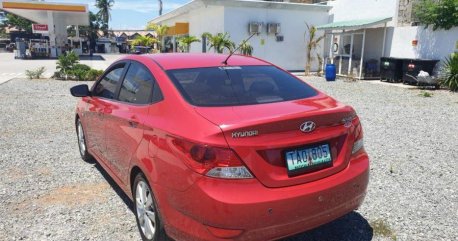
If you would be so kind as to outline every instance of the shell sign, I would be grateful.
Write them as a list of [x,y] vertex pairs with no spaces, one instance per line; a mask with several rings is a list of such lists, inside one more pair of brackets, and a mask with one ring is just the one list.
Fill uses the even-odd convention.
[[47,34],[49,30],[48,29],[48,25],[46,24],[32,24],[32,29],[33,33],[46,34]]

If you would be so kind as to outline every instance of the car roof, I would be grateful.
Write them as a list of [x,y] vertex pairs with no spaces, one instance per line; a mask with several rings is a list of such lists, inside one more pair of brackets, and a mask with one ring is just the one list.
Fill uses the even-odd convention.
[[[211,67],[226,66],[223,62],[228,56],[227,54],[198,53],[197,53],[166,53],[162,54],[153,54],[143,55],[143,56],[151,59],[159,65],[165,70],[177,69],[192,68],[200,68]],[[261,60],[257,58],[234,54],[227,62],[227,66],[245,66],[264,65],[270,65],[270,63]]]

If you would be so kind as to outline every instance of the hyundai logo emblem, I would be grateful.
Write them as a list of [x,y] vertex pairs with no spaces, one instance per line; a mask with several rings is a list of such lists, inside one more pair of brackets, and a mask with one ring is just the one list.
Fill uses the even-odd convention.
[[316,128],[316,124],[312,121],[307,121],[303,123],[300,126],[300,130],[305,133],[311,132]]

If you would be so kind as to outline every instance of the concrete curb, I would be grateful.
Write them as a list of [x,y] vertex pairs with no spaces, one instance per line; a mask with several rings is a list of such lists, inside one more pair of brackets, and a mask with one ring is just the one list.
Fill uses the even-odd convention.
[[0,85],[2,85],[14,79],[15,79],[17,78],[13,78],[5,80],[0,80]]

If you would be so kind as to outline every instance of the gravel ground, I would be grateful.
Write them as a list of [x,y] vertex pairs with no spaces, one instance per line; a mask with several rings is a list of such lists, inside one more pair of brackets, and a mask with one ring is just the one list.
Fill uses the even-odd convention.
[[[365,133],[365,147],[371,157],[371,177],[367,198],[359,210],[320,228],[286,239],[288,241],[323,240],[455,240],[458,235],[457,178],[458,150],[458,95],[445,91],[426,91],[433,96],[428,98],[421,95],[425,91],[407,89],[365,82],[326,82],[318,78],[307,78],[313,85],[342,101],[355,107],[363,122]],[[132,204],[98,165],[84,163],[79,157],[73,123],[76,100],[69,95],[68,88],[78,83],[46,80],[27,80],[17,79],[0,85],[0,196],[0,240],[140,240],[131,208]]]

